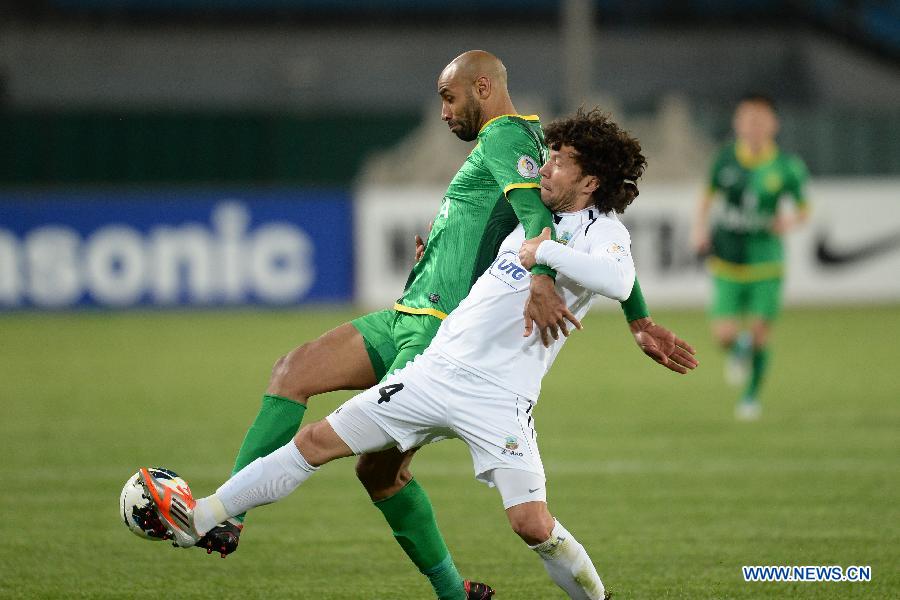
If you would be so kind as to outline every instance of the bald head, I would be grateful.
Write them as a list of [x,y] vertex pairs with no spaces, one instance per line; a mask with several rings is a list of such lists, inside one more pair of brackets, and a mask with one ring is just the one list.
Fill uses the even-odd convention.
[[481,50],[471,50],[460,55],[448,64],[445,70],[452,69],[455,77],[462,77],[473,82],[482,77],[486,77],[496,86],[506,89],[507,79],[507,71],[501,60],[491,53]]
[[452,132],[465,141],[475,140],[482,126],[486,121],[503,114],[515,113],[507,88],[507,71],[501,60],[492,54],[482,50],[472,50],[459,55],[444,68],[438,79],[438,92],[442,99],[442,119],[446,121]]

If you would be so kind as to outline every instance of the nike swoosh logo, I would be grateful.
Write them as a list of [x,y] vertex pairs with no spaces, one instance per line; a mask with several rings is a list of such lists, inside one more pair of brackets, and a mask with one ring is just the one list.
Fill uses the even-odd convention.
[[541,489],[541,487],[537,487],[539,488],[531,489],[529,487],[529,493],[533,493]]
[[900,248],[900,232],[898,232],[848,250],[836,250],[825,234],[819,234],[816,244],[816,258],[818,263],[823,266],[832,267],[843,266],[867,260],[879,255],[884,254]]

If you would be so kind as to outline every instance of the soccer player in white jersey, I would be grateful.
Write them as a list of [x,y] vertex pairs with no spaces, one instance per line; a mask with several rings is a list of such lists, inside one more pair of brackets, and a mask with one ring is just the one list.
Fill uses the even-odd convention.
[[[303,427],[292,442],[245,467],[210,496],[198,500],[163,487],[143,468],[142,480],[162,519],[172,525],[177,545],[192,546],[211,528],[233,515],[284,498],[324,464],[338,458],[397,447],[404,451],[447,438],[460,438],[470,449],[477,479],[499,489],[511,528],[538,554],[551,578],[573,599],[604,599],[604,586],[584,547],[550,514],[546,501],[546,482],[535,433],[534,411],[543,377],[567,339],[565,335],[545,346],[537,332],[523,334],[522,317],[529,291],[530,267],[540,263],[557,270],[556,286],[570,310],[580,321],[598,295],[624,301],[630,294],[635,276],[628,231],[617,218],[638,194],[636,183],[646,165],[639,143],[596,110],[552,124],[545,132],[551,155],[541,170],[541,199],[554,213],[558,243],[549,239],[549,228],[538,237],[527,241],[521,224],[505,239],[495,260],[460,304],[442,323],[433,342],[422,355],[372,388],[347,401],[324,420]],[[669,357],[688,370],[698,366],[691,347],[675,337],[676,350]]]

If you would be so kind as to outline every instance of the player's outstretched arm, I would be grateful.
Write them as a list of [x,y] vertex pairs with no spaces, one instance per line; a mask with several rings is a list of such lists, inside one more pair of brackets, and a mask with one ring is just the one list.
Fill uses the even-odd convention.
[[659,364],[679,374],[684,374],[698,366],[693,347],[679,338],[672,332],[666,328],[653,322],[644,298],[637,278],[635,278],[631,296],[625,301],[621,303],[630,330],[639,348],[649,357]]
[[[630,283],[634,281],[629,301],[634,301],[636,293],[642,310],[636,310],[636,318],[629,319],[629,327],[639,348],[657,363],[677,373],[684,374],[698,366],[694,348],[666,328],[653,322],[648,313],[637,281],[634,277],[634,267],[629,255],[617,256],[615,252],[609,252],[615,244],[609,243],[596,244],[597,252],[587,254],[559,244],[549,243],[549,231],[544,230],[542,235],[524,242],[519,251],[520,262],[527,268],[535,264],[547,264],[589,289],[608,296],[621,298]],[[624,250],[627,245],[627,240],[623,239],[616,245]]]
[[621,303],[628,324],[637,345],[645,354],[661,365],[677,373],[684,374],[698,366],[694,349],[668,329],[652,321],[637,278],[635,278],[632,292],[628,299]]
[[629,323],[636,320],[649,317],[650,315],[649,309],[643,296],[639,281],[636,274],[634,281],[629,297],[620,303],[626,320]]
[[700,365],[695,356],[696,352],[692,346],[661,325],[654,323],[650,317],[646,317],[629,322],[629,327],[639,348],[648,356],[661,365],[679,374],[685,374]]

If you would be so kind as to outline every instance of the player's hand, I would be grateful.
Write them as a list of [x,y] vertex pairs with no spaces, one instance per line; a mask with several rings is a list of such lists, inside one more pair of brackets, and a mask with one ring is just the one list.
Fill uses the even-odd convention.
[[545,227],[539,236],[524,241],[521,246],[518,254],[519,260],[523,267],[530,270],[536,263],[536,252],[541,242],[551,239],[551,231],[549,227]]
[[797,215],[793,214],[787,214],[782,212],[777,215],[773,221],[771,227],[772,232],[778,235],[784,235],[796,228],[801,222]]
[[582,329],[581,323],[568,308],[563,299],[556,291],[553,280],[549,275],[533,275],[531,279],[530,294],[523,311],[525,322],[524,338],[531,336],[535,326],[540,334],[543,345],[548,348],[551,343],[551,338],[558,341],[560,330],[565,337],[569,335],[568,321],[577,329]]
[[416,234],[415,237],[415,261],[418,262],[422,259],[425,249],[425,243],[420,235]]
[[661,365],[677,373],[684,374],[700,365],[695,356],[695,350],[686,342],[677,337],[673,332],[664,327],[653,322],[651,318],[648,317],[629,322],[629,327],[637,344],[644,353]]
[[701,256],[708,254],[711,248],[711,238],[709,230],[706,228],[695,228],[691,233],[691,246],[695,253]]
[[[416,234],[415,239],[415,244],[416,248],[415,255],[415,261],[418,262],[420,261],[424,254],[426,243],[420,235]],[[433,226],[434,221],[433,220],[429,222],[426,231],[426,236],[430,235],[431,230]]]

